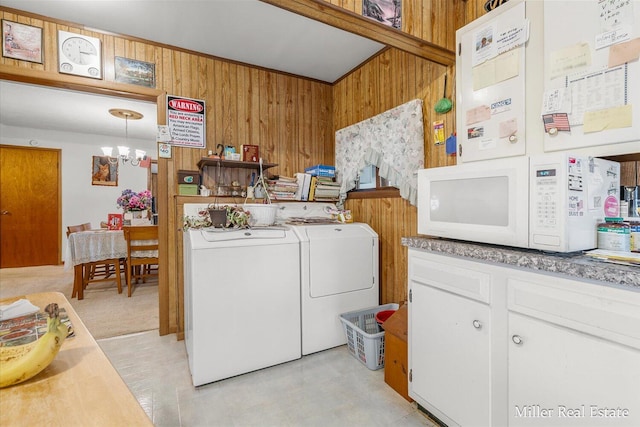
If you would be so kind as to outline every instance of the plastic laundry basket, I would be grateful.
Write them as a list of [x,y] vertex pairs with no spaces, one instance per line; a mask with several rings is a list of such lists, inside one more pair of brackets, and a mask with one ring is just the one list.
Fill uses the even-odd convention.
[[375,370],[384,367],[384,339],[385,333],[376,321],[375,317],[378,312],[385,310],[398,310],[399,304],[386,304],[362,310],[345,313],[340,315],[340,319],[347,338],[347,344],[349,352],[357,359],[370,369]]

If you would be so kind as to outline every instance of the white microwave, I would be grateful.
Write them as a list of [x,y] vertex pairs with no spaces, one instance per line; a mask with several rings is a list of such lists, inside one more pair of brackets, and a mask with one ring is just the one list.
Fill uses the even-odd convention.
[[620,163],[597,158],[563,152],[524,156],[418,170],[418,234],[557,252],[570,252],[595,248],[597,244],[597,223],[605,217],[619,216],[620,186]]

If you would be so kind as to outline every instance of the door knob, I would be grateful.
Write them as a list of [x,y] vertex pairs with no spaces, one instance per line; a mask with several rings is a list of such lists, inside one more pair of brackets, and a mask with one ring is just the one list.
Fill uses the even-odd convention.
[[482,325],[480,321],[479,320],[475,320],[471,323],[473,323],[474,328],[479,329],[483,328],[482,327]]
[[523,342],[522,338],[518,335],[513,335],[512,337],[512,341],[517,345],[522,345],[523,343]]
[[6,210],[2,210],[0,213],[2,215],[10,215],[10,212]]

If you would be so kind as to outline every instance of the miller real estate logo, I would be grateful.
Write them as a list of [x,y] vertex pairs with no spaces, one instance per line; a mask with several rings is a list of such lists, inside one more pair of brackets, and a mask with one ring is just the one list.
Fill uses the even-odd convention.
[[623,419],[630,416],[630,411],[628,408],[603,406],[592,404],[581,404],[573,406],[569,405],[558,405],[554,407],[536,404],[530,405],[515,405],[513,414],[514,418],[530,418],[549,419],[554,418],[563,419],[586,419],[590,418],[595,419]]

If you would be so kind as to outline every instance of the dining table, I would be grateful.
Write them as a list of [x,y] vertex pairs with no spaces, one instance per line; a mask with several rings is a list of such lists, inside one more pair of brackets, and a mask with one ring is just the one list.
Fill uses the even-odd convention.
[[153,423],[143,408],[109,360],[65,296],[58,292],[43,292],[0,300],[0,305],[10,304],[20,299],[26,299],[42,311],[50,303],[56,303],[60,309],[64,309],[73,329],[73,334],[65,339],[58,353],[50,364],[42,371],[35,376],[21,383],[0,389],[0,426],[35,426],[39,425],[58,426],[139,426],[152,427]]
[[96,230],[79,231],[69,234],[68,239],[67,249],[65,257],[65,268],[74,268],[74,281],[72,294],[72,298],[77,296],[78,301],[84,299],[83,278],[83,272],[88,263],[112,259],[122,259],[127,257],[127,244],[125,239],[123,230],[116,230],[100,229]]
[[[96,229],[98,230],[92,230],[80,231],[69,234],[64,264],[66,268],[74,267],[74,281],[72,294],[72,298],[77,296],[78,301],[84,299],[83,275],[89,263],[113,259],[127,259],[127,244],[123,230]],[[145,257],[158,257],[158,251],[150,250],[152,251],[138,251],[136,256]],[[139,242],[134,241],[134,244],[148,244],[152,242],[144,240]]]

